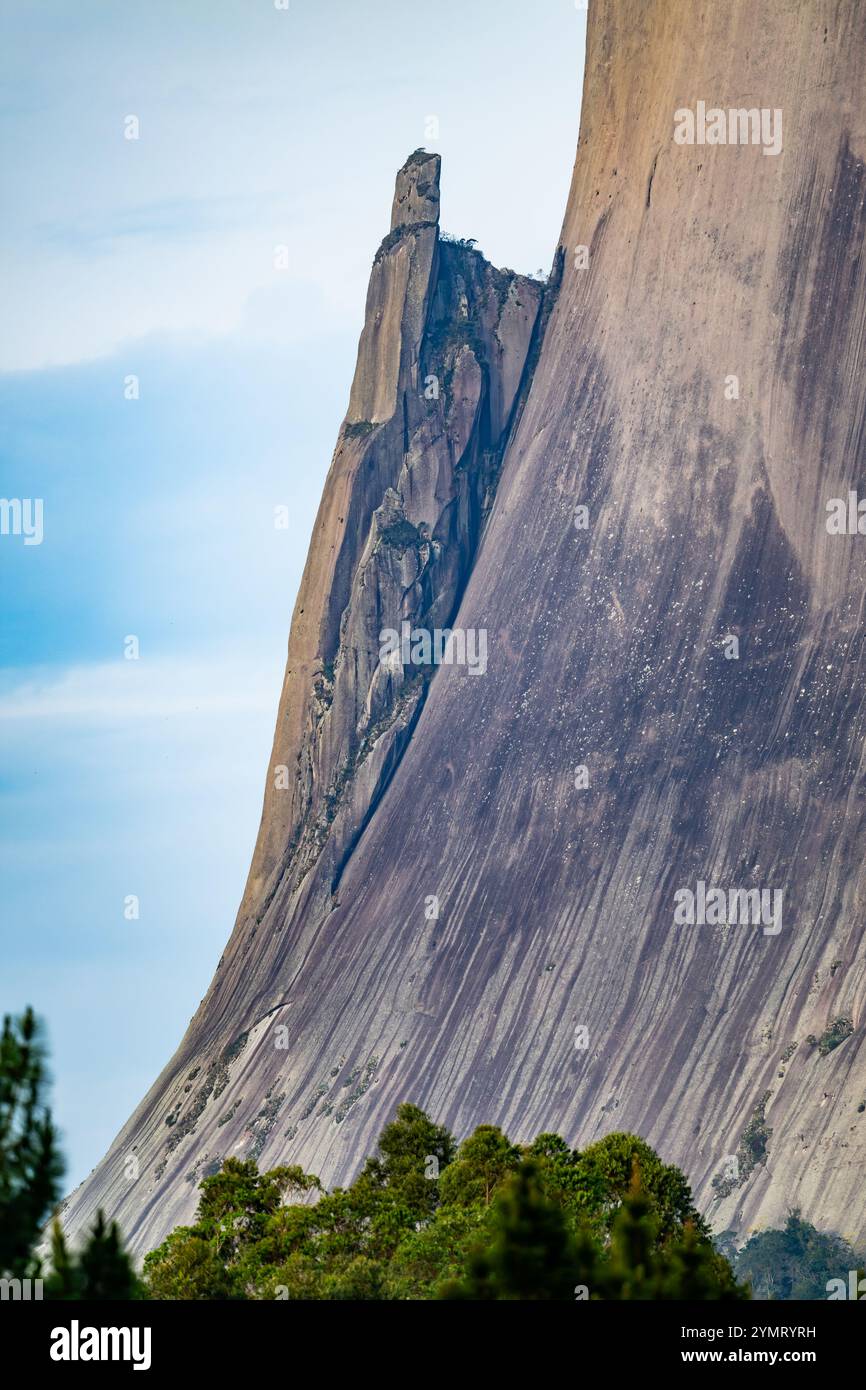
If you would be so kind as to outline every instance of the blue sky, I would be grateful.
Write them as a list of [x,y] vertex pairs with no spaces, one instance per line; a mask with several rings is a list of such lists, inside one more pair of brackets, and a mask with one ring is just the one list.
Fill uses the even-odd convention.
[[[563,214],[577,138],[586,14],[571,0],[437,0],[291,0],[286,12],[269,0],[150,0],[144,5],[87,0],[0,0],[0,153],[6,193],[0,240],[0,497],[44,499],[43,543],[0,534],[0,1012],[33,1004],[49,1026],[56,1117],[63,1131],[70,1187],[88,1173],[173,1050],[207,985],[233,922],[255,836],[292,609],[317,502],[347,402],[372,255],[388,227],[394,172],[418,145],[442,153],[443,228],[476,239],[490,259],[520,271],[548,270]],[[139,896],[140,919],[124,919],[124,898]],[[140,660],[124,660],[126,636],[139,638]],[[274,529],[275,506],[289,507],[289,529]],[[274,247],[288,247],[288,270],[274,268]],[[139,140],[123,138],[128,115],[139,119]],[[128,376],[138,377],[139,399],[124,398]]]

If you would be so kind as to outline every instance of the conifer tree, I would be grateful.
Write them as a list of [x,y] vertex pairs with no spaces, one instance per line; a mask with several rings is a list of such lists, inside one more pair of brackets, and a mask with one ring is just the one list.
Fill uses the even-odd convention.
[[486,1249],[472,1258],[468,1277],[460,1284],[447,1286],[442,1296],[449,1299],[514,1300],[529,1301],[574,1299],[575,1284],[587,1282],[587,1270],[579,1267],[577,1248],[559,1208],[545,1196],[540,1180],[537,1162],[530,1159],[524,1161],[506,1184],[496,1203],[491,1240]]
[[59,1185],[64,1166],[57,1147],[55,1130],[44,1097],[47,1080],[41,1031],[31,1008],[27,1008],[21,1019],[5,1016],[0,1041],[0,1275],[23,1278],[34,1270],[32,1251],[40,1232],[60,1194]]
[[634,1160],[630,1187],[613,1222],[611,1238],[609,1263],[603,1282],[604,1298],[626,1301],[651,1299],[656,1296],[657,1263],[656,1246],[659,1225],[653,1214],[649,1197],[641,1185],[638,1165]]
[[78,1255],[70,1252],[58,1221],[53,1222],[51,1246],[51,1270],[45,1282],[45,1298],[55,1300],[110,1301],[120,1300],[127,1301],[143,1296],[130,1259],[124,1250],[116,1222],[107,1223],[101,1209],[97,1214],[86,1243]]

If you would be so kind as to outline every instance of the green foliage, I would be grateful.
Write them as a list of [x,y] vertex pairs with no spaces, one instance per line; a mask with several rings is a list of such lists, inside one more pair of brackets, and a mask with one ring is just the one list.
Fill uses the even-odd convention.
[[429,1177],[427,1172],[445,1168],[453,1162],[455,1145],[451,1135],[443,1126],[435,1125],[422,1110],[412,1104],[400,1104],[395,1120],[385,1127],[379,1139],[378,1155],[369,1159],[354,1186],[361,1191],[388,1192],[390,1201],[399,1198],[410,1210],[416,1221],[431,1215],[437,1203],[438,1179]]
[[659,1241],[660,1226],[652,1202],[639,1183],[637,1165],[630,1190],[614,1221],[609,1270],[602,1272],[603,1297],[626,1301],[638,1300],[739,1301],[749,1297],[748,1290],[735,1282],[733,1270],[690,1218],[666,1244]]
[[57,1217],[52,1226],[50,1269],[46,1272],[34,1249],[59,1196],[64,1167],[45,1097],[47,1085],[46,1056],[41,1031],[31,1008],[18,1019],[5,1016],[0,1041],[0,1275],[15,1278],[43,1278],[46,1299],[128,1300],[139,1296],[140,1289],[131,1263],[123,1249],[116,1223],[107,1224],[101,1210],[82,1249],[76,1255],[69,1252]]
[[174,1230],[158,1249],[149,1253],[144,1260],[144,1278],[149,1298],[157,1300],[173,1300],[192,1301],[229,1299],[232,1295],[232,1283],[229,1273],[212,1244],[191,1228],[179,1227]]
[[[557,1134],[543,1133],[529,1146],[514,1145],[497,1126],[481,1125],[457,1148],[451,1134],[414,1105],[402,1104],[379,1138],[378,1148],[349,1188],[325,1192],[317,1178],[292,1165],[259,1173],[255,1159],[230,1158],[201,1182],[195,1225],[178,1228],[144,1260],[143,1282],[138,1281],[115,1224],[99,1213],[81,1250],[71,1252],[56,1218],[52,1232],[50,1269],[44,1276],[45,1297],[57,1300],[200,1300],[273,1299],[346,1301],[417,1300],[538,1300],[743,1297],[726,1260],[711,1246],[684,1177],[637,1137],[619,1132],[576,1152]],[[29,1010],[20,1021],[5,1020],[0,1047],[0,1267],[10,1277],[44,1277],[33,1248],[57,1196],[61,1165],[45,1100],[44,1053],[33,1014]],[[242,1033],[232,1047],[241,1051],[247,1039]]]
[[827,1055],[853,1034],[854,1030],[852,1019],[841,1016],[831,1021],[825,1029],[817,1043],[819,1054]]
[[657,1224],[659,1240],[664,1243],[690,1223],[701,1238],[707,1238],[708,1228],[693,1206],[690,1187],[681,1171],[673,1165],[664,1165],[652,1147],[636,1136],[617,1131],[591,1145],[580,1155],[579,1167],[582,1177],[580,1190],[591,1211],[594,1206],[603,1216],[606,1230],[610,1231],[614,1217],[631,1192],[635,1167],[639,1170],[641,1187],[649,1202],[653,1218]]
[[[349,1188],[324,1193],[318,1181],[295,1168],[259,1174],[253,1161],[228,1160],[220,1173],[203,1181],[195,1226],[176,1231],[144,1261],[149,1296],[160,1299],[233,1298],[311,1300],[538,1300],[743,1297],[726,1260],[712,1247],[683,1176],[634,1135],[612,1134],[581,1152],[571,1150],[560,1136],[543,1133],[528,1148],[513,1144],[497,1126],[481,1125],[456,1149],[451,1135],[414,1105],[403,1104],[380,1138],[378,1148]],[[292,1193],[314,1201],[286,1201]]]
[[389,1298],[420,1300],[435,1298],[449,1284],[458,1282],[468,1270],[471,1257],[483,1236],[489,1216],[489,1208],[439,1205],[433,1220],[406,1234],[389,1261],[386,1289]]
[[286,1197],[321,1190],[318,1180],[295,1166],[282,1166],[260,1175],[255,1161],[228,1158],[219,1172],[203,1179],[195,1226],[176,1229],[158,1249],[149,1253],[144,1260],[144,1275],[149,1295],[156,1299],[179,1299],[188,1300],[241,1298],[251,1296],[251,1287],[262,1266],[279,1260],[283,1241],[304,1228],[308,1207],[285,1206]]
[[720,1198],[725,1198],[745,1182],[757,1166],[762,1165],[766,1160],[772,1129],[767,1126],[765,1113],[767,1104],[771,1093],[767,1090],[755,1107],[741,1136],[736,1153],[737,1163],[736,1176],[717,1174],[712,1181],[712,1187]]
[[579,1267],[577,1244],[560,1207],[550,1200],[545,1193],[538,1163],[526,1158],[507,1179],[498,1195],[486,1245],[472,1253],[467,1276],[463,1282],[446,1285],[439,1296],[446,1299],[531,1301],[548,1300],[573,1300]]
[[728,1261],[713,1246],[710,1240],[702,1236],[693,1222],[687,1222],[679,1236],[666,1249],[666,1257],[658,1271],[656,1297],[681,1301],[747,1301],[751,1296],[747,1285],[738,1280]]
[[[477,251],[477,239],[473,238],[462,238],[444,231],[440,232],[440,241],[451,245],[455,245],[468,250],[473,251]],[[478,251],[479,255],[483,253]]]
[[772,1229],[753,1235],[735,1257],[734,1264],[737,1278],[750,1281],[754,1298],[774,1300],[794,1300],[827,1299],[827,1281],[836,1278],[846,1278],[849,1270],[857,1269],[866,1262],[866,1254],[856,1255],[848,1242],[835,1233],[821,1232],[802,1218],[798,1209],[789,1213],[784,1230]]
[[615,1220],[629,1196],[636,1166],[640,1174],[641,1188],[651,1209],[656,1241],[663,1244],[690,1223],[702,1240],[708,1236],[708,1228],[693,1206],[690,1189],[679,1168],[663,1164],[653,1149],[637,1136],[615,1131],[581,1151],[574,1151],[557,1135],[541,1134],[529,1148],[527,1153],[539,1160],[547,1193],[570,1213],[574,1221],[583,1225],[594,1238],[606,1245],[610,1244]]
[[47,1299],[96,1301],[129,1300],[141,1297],[142,1291],[131,1262],[123,1248],[116,1222],[107,1223],[100,1210],[85,1244],[78,1254],[70,1254],[58,1220],[53,1222],[51,1246],[51,1271],[46,1278],[44,1295]]
[[20,1018],[5,1017],[0,1042],[0,1275],[16,1278],[28,1277],[34,1270],[33,1247],[57,1199],[64,1166],[56,1144],[56,1135],[45,1100],[46,1085],[45,1054],[41,1031],[30,1007]]
[[440,1186],[443,1201],[449,1204],[468,1206],[480,1204],[486,1207],[491,1203],[494,1193],[508,1175],[516,1171],[521,1161],[521,1153],[518,1147],[510,1143],[497,1126],[481,1125],[460,1147],[456,1162],[443,1174]]
[[635,1161],[630,1187],[613,1220],[608,1267],[601,1270],[601,1297],[625,1301],[643,1300],[728,1301],[749,1299],[748,1289],[737,1284],[729,1264],[713,1246],[701,1224],[689,1214],[679,1226],[674,1226],[662,1208],[658,1207],[642,1184],[640,1171]]
[[763,1162],[766,1156],[768,1144],[772,1131],[768,1129],[765,1119],[765,1109],[767,1097],[766,1095],[756,1108],[741,1138],[738,1154],[742,1154],[745,1161],[741,1166],[741,1175],[748,1175],[754,1167]]

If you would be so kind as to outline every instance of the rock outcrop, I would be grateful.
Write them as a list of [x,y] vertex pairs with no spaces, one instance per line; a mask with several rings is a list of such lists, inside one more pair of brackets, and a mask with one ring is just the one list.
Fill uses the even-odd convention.
[[[866,11],[853,0],[787,0],[695,7],[691,0],[593,0],[578,158],[550,288],[492,268],[468,245],[444,242],[437,231],[439,159],[416,152],[398,176],[391,230],[375,258],[355,378],[298,598],[259,839],[237,925],[211,987],[174,1058],[66,1212],[73,1227],[103,1204],[142,1251],[192,1213],[196,1179],[230,1153],[301,1163],[330,1183],[351,1178],[399,1100],[413,1100],[461,1135],[481,1121],[501,1123],[516,1140],[553,1128],[582,1144],[614,1128],[636,1130],[686,1171],[716,1228],[780,1224],[788,1207],[859,1240],[866,1234],[862,1173],[866,1160],[864,646],[865,538],[827,532],[827,502],[864,484],[866,226]],[[407,666],[381,655],[380,633],[403,623],[487,634],[484,675],[457,664]],[[746,925],[676,923],[676,904],[700,883],[730,891],[783,893],[778,919]],[[679,143],[675,113],[699,106],[758,110],[756,143]],[[779,152],[761,143],[760,110],[781,114]],[[141,1175],[131,1184],[123,1160],[134,1150]]]
[[[390,229],[374,258],[350,402],[328,475],[292,622],[288,660],[266,788],[261,829],[236,927],[209,993],[178,1056],[160,1081],[143,1128],[136,1119],[122,1148],[137,1158],[150,1215],[140,1225],[126,1221],[134,1244],[152,1240],[153,1220],[182,1219],[195,1199],[195,1181],[230,1151],[256,1152],[298,1130],[318,1107],[320,1084],[293,1111],[285,1106],[288,1095],[269,1075],[252,1083],[245,1067],[263,1033],[273,1042],[291,1028],[289,989],[279,984],[288,960],[298,965],[320,927],[338,908],[342,870],[395,773],[426,698],[437,665],[430,659],[404,665],[381,639],[386,632],[447,631],[461,599],[496,492],[506,439],[516,417],[541,332],[543,284],[490,265],[472,243],[443,239],[439,231],[439,156],[418,150],[397,174]],[[372,1082],[377,1059],[341,1073],[339,1103],[326,1106],[338,1125]],[[91,1184],[67,1210],[71,1225]],[[255,1099],[252,1112],[236,1089],[245,1075],[241,1090]]]

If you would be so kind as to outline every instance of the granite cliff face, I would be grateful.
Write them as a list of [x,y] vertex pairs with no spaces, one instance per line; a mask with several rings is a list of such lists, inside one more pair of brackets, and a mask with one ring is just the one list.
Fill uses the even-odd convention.
[[[573,182],[549,288],[491,267],[471,247],[438,237],[438,158],[417,152],[398,175],[391,229],[375,258],[349,410],[331,466],[296,607],[259,839],[234,934],[180,1049],[65,1213],[74,1228],[102,1204],[143,1251],[194,1210],[196,1179],[230,1153],[301,1163],[332,1183],[351,1177],[399,1100],[413,1100],[461,1135],[481,1121],[501,1123],[515,1139],[556,1128],[580,1145],[612,1129],[634,1129],[685,1170],[716,1229],[781,1223],[789,1205],[859,1241],[866,1233],[866,1121],[863,700],[866,537],[829,533],[827,503],[863,485],[865,458],[866,11],[853,0],[782,0],[697,7],[689,0],[596,0],[591,6],[581,131]],[[403,623],[487,634],[487,667],[406,665],[380,654],[380,632]],[[675,910],[701,884],[731,893],[782,893],[780,912],[753,925],[675,921]],[[728,128],[757,140],[708,140],[699,107],[758,111]],[[696,112],[694,145],[674,138],[681,111]],[[132,1183],[123,1160],[134,1150],[141,1170]]]
[[417,151],[397,175],[390,230],[375,256],[350,403],[330,469],[293,620],[288,661],[258,844],[241,913],[263,913],[276,891],[299,889],[322,855],[315,886],[316,912],[330,912],[343,866],[398,763],[424,701],[433,669],[380,660],[380,631],[409,626],[444,630],[456,611],[495,492],[505,442],[540,308],[542,287],[530,279],[494,269],[471,246],[439,239],[439,156]]

